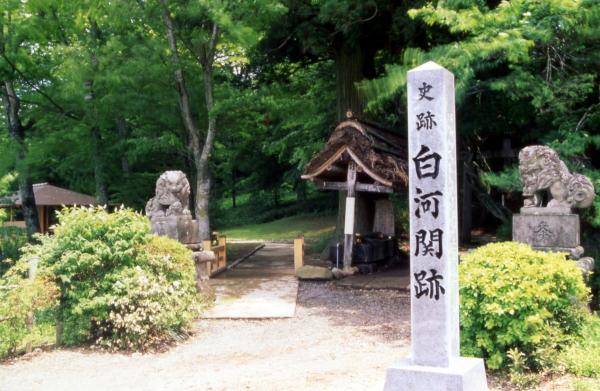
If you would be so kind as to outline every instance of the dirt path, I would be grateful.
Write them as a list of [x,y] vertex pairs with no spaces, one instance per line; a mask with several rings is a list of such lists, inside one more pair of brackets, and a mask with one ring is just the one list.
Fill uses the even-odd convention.
[[186,342],[164,353],[127,355],[96,352],[86,349],[53,351],[0,366],[0,390],[263,390],[382,390],[386,367],[396,358],[407,353],[409,332],[409,302],[406,294],[390,291],[361,291],[339,288],[330,283],[302,283],[299,290],[298,303],[295,318],[272,320],[202,320],[197,323],[196,335]]
[[241,319],[278,318],[293,317],[295,313],[298,288],[298,281],[294,275],[293,248],[291,244],[285,244],[267,243],[264,247],[234,268],[225,272],[210,280],[210,285],[214,290],[216,298],[214,305],[202,315],[202,318],[220,319],[225,318]]

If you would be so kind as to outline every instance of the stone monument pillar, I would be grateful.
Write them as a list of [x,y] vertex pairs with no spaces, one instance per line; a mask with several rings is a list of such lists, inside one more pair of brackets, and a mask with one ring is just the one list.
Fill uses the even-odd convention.
[[408,117],[409,177],[411,284],[411,355],[387,370],[385,385],[385,391],[399,390],[422,391],[440,390],[451,391],[475,391],[488,390],[483,359],[459,357],[458,240],[456,150],[454,94],[454,75],[431,61],[408,72]]
[[189,208],[190,186],[186,176],[182,171],[166,171],[157,179],[155,190],[156,195],[147,202],[145,210],[151,222],[151,231],[156,234],[172,238],[187,246],[192,252],[196,266],[197,289],[205,292],[208,288],[207,282],[208,274],[206,264],[215,258],[213,251],[203,251],[198,222],[193,220]]
[[578,259],[582,256],[584,251],[580,244],[580,223],[578,214],[573,212],[572,208],[587,208],[593,203],[595,192],[593,184],[589,178],[579,174],[571,174],[554,150],[546,146],[537,145],[523,148],[519,154],[519,169],[523,186],[524,205],[518,214],[513,215],[513,240],[531,245],[534,249],[568,252],[573,259]]

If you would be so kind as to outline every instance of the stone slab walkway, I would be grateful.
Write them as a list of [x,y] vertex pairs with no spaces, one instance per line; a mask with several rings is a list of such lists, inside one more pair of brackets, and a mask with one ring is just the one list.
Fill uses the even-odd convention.
[[215,278],[210,280],[210,284],[215,291],[216,300],[212,308],[202,316],[207,319],[246,319],[279,318],[293,317],[295,313],[298,288],[298,280],[294,277],[293,258],[293,247],[288,244],[267,243],[265,247],[233,269],[227,271]]

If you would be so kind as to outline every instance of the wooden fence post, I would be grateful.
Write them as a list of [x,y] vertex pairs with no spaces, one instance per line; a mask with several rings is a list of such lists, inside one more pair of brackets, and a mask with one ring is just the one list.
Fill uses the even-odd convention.
[[226,237],[227,236],[223,235],[218,237],[218,245],[223,247],[222,248],[222,266],[220,261],[218,267],[220,269],[226,267],[227,263],[227,258],[226,241]]
[[[28,311],[26,319],[26,325],[29,339],[26,345],[26,353],[32,353],[32,348],[31,335],[33,330],[33,326],[35,321],[35,314],[33,308]],[[33,282],[37,270],[37,266],[39,261],[39,257],[33,257],[28,260],[29,265],[29,269],[28,278],[30,282]]]
[[304,236],[299,234],[298,238],[294,239],[294,266],[296,272],[300,267],[304,266]]

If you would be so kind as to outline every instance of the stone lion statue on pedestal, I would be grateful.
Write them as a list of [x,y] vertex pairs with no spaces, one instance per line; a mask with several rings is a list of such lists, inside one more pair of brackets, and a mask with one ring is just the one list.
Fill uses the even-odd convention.
[[580,174],[571,174],[564,163],[560,159],[556,151],[546,146],[535,145],[523,148],[519,154],[519,169],[523,185],[524,208],[535,207],[543,207],[543,194],[547,191],[551,197],[546,207],[571,208],[587,208],[592,204],[595,194],[594,186],[590,179]]
[[190,185],[185,174],[181,171],[166,171],[157,179],[155,190],[155,196],[148,201],[145,208],[146,214],[151,220],[157,217],[182,216],[191,216],[189,208]]

